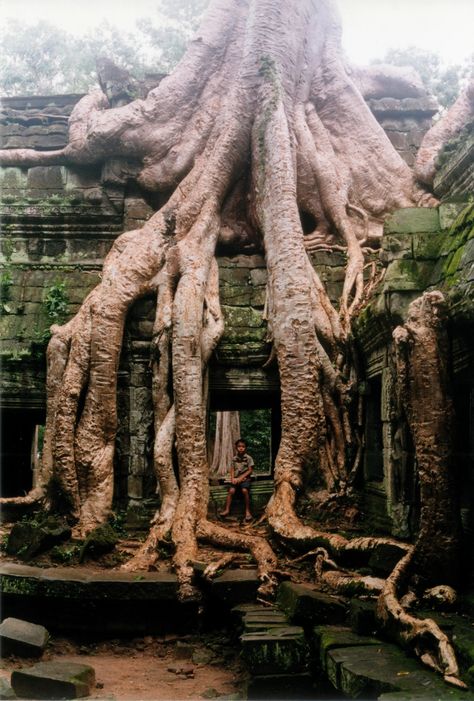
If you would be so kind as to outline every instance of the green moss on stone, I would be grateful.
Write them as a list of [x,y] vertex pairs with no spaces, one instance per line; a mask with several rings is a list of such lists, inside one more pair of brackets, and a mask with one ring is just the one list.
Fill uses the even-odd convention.
[[392,233],[407,234],[421,232],[436,232],[440,230],[439,216],[437,208],[404,208],[396,211],[387,221],[385,225],[385,231],[387,234]]

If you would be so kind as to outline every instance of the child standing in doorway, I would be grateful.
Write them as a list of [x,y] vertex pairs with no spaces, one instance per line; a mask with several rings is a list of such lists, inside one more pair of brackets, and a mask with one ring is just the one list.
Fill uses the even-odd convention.
[[240,490],[244,498],[245,508],[245,521],[249,523],[252,519],[252,515],[250,509],[250,490],[251,476],[254,466],[254,462],[251,456],[246,453],[247,446],[245,440],[241,439],[236,440],[235,447],[236,451],[232,460],[230,471],[230,478],[231,484],[228,491],[226,503],[224,509],[219,515],[225,517],[229,515],[233,498],[237,490]]

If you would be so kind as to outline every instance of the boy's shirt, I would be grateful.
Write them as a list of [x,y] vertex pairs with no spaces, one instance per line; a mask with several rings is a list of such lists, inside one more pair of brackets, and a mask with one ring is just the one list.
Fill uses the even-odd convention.
[[246,473],[249,469],[254,467],[254,462],[251,456],[245,453],[241,456],[235,454],[232,460],[232,465],[234,469],[234,477],[236,478]]

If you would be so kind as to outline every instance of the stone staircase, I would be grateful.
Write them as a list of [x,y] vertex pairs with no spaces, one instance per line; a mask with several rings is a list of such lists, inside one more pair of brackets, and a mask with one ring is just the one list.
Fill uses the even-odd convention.
[[[239,622],[242,656],[249,674],[247,689],[247,699],[317,699],[356,698],[392,701],[462,699],[474,699],[474,686],[465,691],[449,686],[437,675],[403,652],[399,647],[370,635],[361,634],[360,629],[367,630],[375,628],[374,604],[325,595],[310,586],[285,582],[280,587],[275,607],[249,604],[235,607],[233,611]],[[464,669],[466,682],[474,681],[474,628],[463,617],[447,616],[439,624],[451,629],[453,641]]]
[[[446,685],[440,676],[424,667],[419,661],[379,637],[373,600],[352,599],[328,595],[309,585],[285,581],[280,586],[275,604],[263,604],[256,600],[259,581],[255,568],[226,571],[210,583],[202,580],[204,610],[213,626],[229,626],[239,638],[242,658],[248,674],[246,694],[249,700],[264,699],[327,699],[348,698],[393,701],[460,699],[474,701],[474,637],[472,596],[465,599],[464,614],[429,613],[450,636],[456,651],[464,679],[471,687],[465,691]],[[3,616],[19,617],[63,633],[99,633],[134,635],[160,631],[187,632],[200,629],[202,618],[198,606],[185,606],[177,600],[177,580],[173,574],[155,572],[131,573],[112,571],[93,572],[78,568],[41,568],[4,562],[1,566]],[[203,563],[195,563],[196,575],[199,579]]]

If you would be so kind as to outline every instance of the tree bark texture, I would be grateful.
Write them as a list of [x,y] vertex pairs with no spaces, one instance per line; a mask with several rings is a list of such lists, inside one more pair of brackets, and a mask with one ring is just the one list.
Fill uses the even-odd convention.
[[[125,316],[135,299],[154,292],[158,297],[152,349],[155,432],[154,461],[162,502],[144,547],[128,565],[130,569],[152,565],[160,539],[171,538],[175,547],[174,564],[184,597],[194,597],[193,570],[198,537],[232,548],[249,548],[257,562],[263,589],[271,588],[277,560],[266,540],[243,533],[238,536],[206,520],[209,470],[206,436],[207,364],[223,330],[215,252],[220,238],[238,244],[249,230],[262,241],[268,273],[267,318],[281,383],[282,438],[275,465],[275,492],[266,512],[271,528],[280,539],[301,546],[321,545],[336,554],[345,548],[374,548],[376,539],[360,539],[352,543],[337,535],[320,533],[300,521],[295,505],[307,470],[318,470],[329,491],[344,493],[350,484],[354,443],[348,410],[353,390],[348,339],[351,320],[365,297],[363,243],[380,237],[384,215],[397,207],[415,206],[426,196],[366,105],[358,86],[362,76],[352,76],[343,59],[340,21],[332,0],[214,0],[180,64],[146,98],[112,109],[102,91],[95,91],[78,102],[69,121],[69,144],[60,151],[40,153],[29,150],[0,151],[2,165],[88,164],[122,156],[140,160],[139,184],[149,191],[172,191],[167,203],[140,229],[120,235],[106,259],[101,282],[86,299],[77,315],[63,327],[54,327],[49,349],[48,410],[44,471],[60,480],[80,532],[85,533],[107,518],[112,507],[113,455],[117,427],[116,380]],[[340,306],[335,309],[306,252],[319,247],[342,246],[348,257]],[[314,217],[315,230],[305,237],[301,223],[302,212]],[[174,475],[171,450],[176,443],[180,474]],[[376,74],[365,84],[379,88],[384,76]],[[400,90],[400,83],[391,74],[386,80]]]

